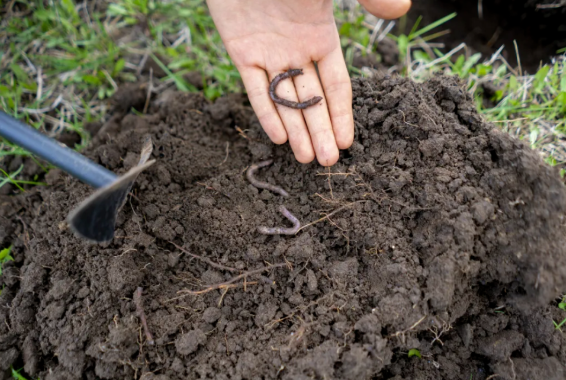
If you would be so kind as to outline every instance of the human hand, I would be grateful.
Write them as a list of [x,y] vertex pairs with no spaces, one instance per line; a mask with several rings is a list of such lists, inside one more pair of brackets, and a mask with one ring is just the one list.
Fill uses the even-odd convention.
[[[343,56],[334,17],[332,0],[207,0],[212,17],[228,52],[240,72],[251,104],[264,130],[274,143],[283,144],[288,140],[297,160],[302,163],[309,163],[316,157],[319,163],[325,166],[335,165],[339,157],[339,149],[348,149],[353,141],[354,129],[351,82]],[[269,83],[274,77],[290,69],[303,69],[304,74],[282,81],[277,88],[278,96],[293,101],[304,101],[315,96],[323,96],[323,101],[301,111],[274,104],[268,93]],[[411,0],[358,0],[367,10],[378,17],[390,19],[399,17],[406,13],[411,4]]]

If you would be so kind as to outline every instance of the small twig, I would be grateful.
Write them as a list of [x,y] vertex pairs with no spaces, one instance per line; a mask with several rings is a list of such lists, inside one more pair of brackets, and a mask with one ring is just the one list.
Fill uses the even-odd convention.
[[332,191],[331,175],[331,170],[329,166],[328,168],[328,184],[330,192],[331,198],[334,199],[333,190]]
[[510,356],[509,359],[509,360],[511,364],[511,369],[513,376],[513,380],[516,380],[517,375],[516,374],[514,366],[514,362],[512,360]]
[[514,45],[516,54],[518,70],[519,74],[519,76],[522,76],[522,68],[519,51],[518,47],[517,42],[516,40],[513,40]]
[[398,331],[395,333],[388,336],[387,337],[387,338],[391,338],[395,337],[400,338],[403,343],[405,339],[405,334],[413,330],[426,319],[426,315],[422,317],[411,326],[409,328],[402,331]]
[[318,223],[323,221],[329,218],[335,214],[342,211],[347,208],[348,208],[356,203],[361,203],[366,201],[356,201],[343,206],[342,206],[321,218],[315,221],[303,226],[299,229],[299,231],[309,226],[311,226]]
[[371,28],[372,32],[370,37],[369,42],[365,50],[367,54],[370,54],[378,34],[378,33],[382,27],[385,21],[384,19],[378,19],[374,27]]
[[[255,275],[266,271],[272,269],[287,266],[287,263],[282,263],[278,264],[272,265],[267,266],[254,270],[246,272],[234,277],[228,281],[208,286],[208,287],[200,291],[184,290],[177,292],[184,295],[171,299],[174,300],[182,298],[186,295],[198,295],[203,294],[219,289],[224,289],[228,288],[235,287],[234,283],[249,276]],[[249,281],[247,284],[251,284]]]
[[296,332],[292,332],[289,338],[289,342],[287,347],[290,348],[294,346],[300,342],[304,336],[307,331],[307,329],[313,324],[311,323],[307,324],[303,319],[297,316],[296,317],[301,323],[300,327],[298,328]]
[[150,68],[149,73],[150,74],[147,91],[145,102],[143,110],[143,114],[146,114],[148,110],[150,102],[152,90],[153,90],[153,68]]
[[136,70],[136,75],[139,76],[141,75],[141,71],[142,72],[149,57],[149,53],[147,51],[142,57],[142,58],[139,63]]
[[42,70],[40,66],[37,71],[37,84],[38,86],[36,94],[36,99],[38,103],[40,102],[42,97],[43,91],[43,83]]
[[359,175],[356,173],[344,173],[340,172],[334,173],[328,172],[330,173],[321,173],[319,172],[315,174],[318,176],[336,176],[338,175],[347,177],[353,175]]
[[248,169],[246,173],[247,178],[252,185],[258,188],[269,190],[273,192],[281,195],[285,197],[289,197],[289,194],[279,186],[273,185],[266,182],[262,182],[254,178],[254,173],[259,169],[271,165],[273,162],[273,160],[267,160],[257,164],[251,165]]
[[378,43],[382,41],[388,34],[393,28],[396,24],[396,22],[394,21],[390,21],[388,25],[386,27],[380,34],[377,38],[377,41]]
[[270,228],[262,226],[258,228],[258,232],[262,234],[269,235],[295,235],[299,230],[301,226],[300,221],[285,208],[282,204],[279,208],[280,213],[293,223],[293,227],[291,228],[278,227]]
[[484,380],[490,380],[495,378],[496,377],[501,376],[498,374],[493,374],[491,375]]
[[229,156],[229,147],[230,143],[228,141],[226,144],[226,149],[225,147],[226,154],[224,160],[218,165],[215,167],[219,167],[223,165],[227,160]]
[[565,4],[564,1],[561,1],[561,2],[553,4],[537,4],[536,8],[539,9],[549,9],[558,8],[566,6],[566,2]]
[[178,249],[184,253],[203,262],[204,262],[213,267],[222,270],[226,270],[232,272],[237,272],[238,270],[237,269],[222,265],[214,262],[208,259],[198,255],[192,253],[179,246],[174,243],[169,241],[169,243],[173,245]]
[[146,317],[143,309],[142,296],[143,287],[138,287],[134,293],[133,300],[136,306],[137,312],[139,316],[146,336],[147,342],[150,345],[154,345],[154,341],[148,327]]
[[63,100],[63,96],[60,94],[51,105],[51,106],[39,109],[34,109],[22,107],[18,108],[18,110],[24,112],[24,111],[30,114],[36,114],[34,115],[43,114],[49,112],[55,109]]
[[204,187],[208,190],[211,190],[216,192],[230,199],[231,199],[231,196],[227,193],[221,191],[204,183],[198,182],[196,182],[196,184]]
[[113,88],[114,91],[116,91],[118,90],[118,86],[114,80],[108,72],[107,70],[100,70],[107,79]]
[[245,139],[250,140],[252,140],[244,133],[246,132],[239,127],[237,125],[235,128],[239,135]]

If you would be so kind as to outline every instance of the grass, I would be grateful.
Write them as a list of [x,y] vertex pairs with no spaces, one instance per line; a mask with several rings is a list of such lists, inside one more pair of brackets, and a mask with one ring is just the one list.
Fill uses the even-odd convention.
[[43,185],[47,185],[43,182],[33,181],[19,180],[15,179],[23,169],[24,165],[22,164],[16,171],[12,173],[8,173],[0,167],[0,172],[4,176],[0,176],[0,187],[4,186],[7,183],[11,183],[21,191],[24,192],[25,190],[20,185],[32,185],[36,186]]
[[[557,323],[557,322],[553,320],[553,323],[555,327],[555,329],[559,330],[562,332],[561,328],[565,323],[566,325],[566,318],[564,318],[561,322]],[[561,300],[558,304],[557,306],[561,309],[566,311],[566,295],[564,295]]]
[[419,350],[415,348],[408,350],[408,356],[409,358],[415,356],[419,358],[422,358],[422,356]]
[[[20,374],[20,373],[22,370],[23,369],[17,370],[15,370],[12,366],[11,368],[11,372],[13,379],[18,380],[28,380],[27,378]],[[39,376],[37,380],[41,379],[39,378]]]
[[[0,108],[36,127],[48,125],[52,136],[66,129],[79,133],[82,142],[75,148],[82,149],[88,142],[88,135],[83,128],[86,122],[103,119],[108,109],[105,101],[114,94],[120,84],[151,77],[154,91],[158,92],[170,87],[176,87],[183,91],[198,91],[183,78],[189,72],[199,72],[203,78],[204,94],[212,100],[228,92],[241,91],[239,75],[224,49],[219,36],[207,11],[204,0],[171,0],[167,1],[129,0],[86,2],[70,0],[50,1],[48,7],[42,0],[21,0],[5,5],[7,14],[0,15],[0,46],[7,47],[0,52]],[[9,155],[28,156],[27,152],[4,141],[0,145],[0,159]],[[152,60],[165,72],[165,77],[158,79],[143,71],[145,63]],[[13,184],[15,178],[4,173],[4,179],[10,177]]]
[[12,261],[14,260],[12,256],[10,255],[12,246],[0,250],[0,276],[2,273],[2,268],[3,264],[8,263],[6,262]]

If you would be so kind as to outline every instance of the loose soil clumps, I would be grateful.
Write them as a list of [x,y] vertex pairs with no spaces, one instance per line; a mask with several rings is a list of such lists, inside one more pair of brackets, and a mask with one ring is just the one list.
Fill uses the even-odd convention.
[[[0,198],[0,245],[12,244],[15,261],[4,265],[0,303],[0,380],[11,365],[41,379],[295,379],[485,379],[496,373],[500,379],[565,378],[566,345],[561,332],[553,328],[554,299],[566,285],[565,189],[554,169],[543,164],[537,154],[519,141],[483,123],[470,98],[455,78],[438,77],[422,85],[394,76],[353,81],[356,134],[354,144],[331,169],[297,163],[288,147],[270,144],[243,95],[228,96],[210,104],[199,94],[167,93],[152,102],[149,115],[117,114],[94,136],[87,155],[120,174],[135,165],[145,135],[152,135],[156,164],[141,175],[121,213],[114,242],[95,246],[75,239],[65,223],[67,212],[91,192],[86,186],[53,169],[47,176],[50,187],[36,188],[20,196]],[[282,205],[301,221],[302,228],[295,236],[269,236],[258,233],[258,227],[290,226],[278,209]],[[251,186],[244,173],[250,165],[269,159],[275,162],[256,171],[256,178],[284,188],[290,195],[285,197]],[[142,304],[155,344],[148,345],[133,298],[136,288],[143,287]],[[407,356],[415,348],[420,355]]]

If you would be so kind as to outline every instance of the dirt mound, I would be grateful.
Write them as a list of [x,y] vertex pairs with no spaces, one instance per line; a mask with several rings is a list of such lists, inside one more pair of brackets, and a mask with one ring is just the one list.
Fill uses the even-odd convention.
[[[271,378],[294,379],[486,379],[494,373],[503,379],[563,379],[566,348],[562,335],[552,325],[552,313],[560,309],[549,305],[564,287],[566,276],[566,238],[564,234],[565,189],[554,170],[542,164],[537,154],[520,142],[483,124],[471,100],[455,79],[439,77],[422,85],[398,77],[353,81],[356,141],[333,169],[298,164],[287,146],[273,146],[264,134],[243,95],[230,96],[209,104],[199,95],[169,93],[154,101],[149,116],[117,115],[97,133],[87,154],[112,170],[122,173],[134,165],[145,134],[153,136],[155,165],[141,176],[118,221],[117,239],[99,247],[76,240],[64,223],[67,212],[91,192],[87,187],[54,170],[47,177],[51,187],[35,189],[20,197],[1,199],[0,244],[12,244],[15,261],[5,265],[2,280],[5,287],[0,296],[0,351],[2,371],[12,365],[42,379],[248,379]],[[285,197],[252,187],[244,175],[247,166],[272,158],[273,165],[257,170],[256,178],[284,188],[291,196]],[[289,222],[278,212],[282,204],[302,222],[302,229],[294,236],[259,235],[258,226],[288,226]],[[148,345],[132,296],[138,287],[143,287],[142,303],[155,344]],[[420,356],[407,357],[411,349],[418,349]]]

